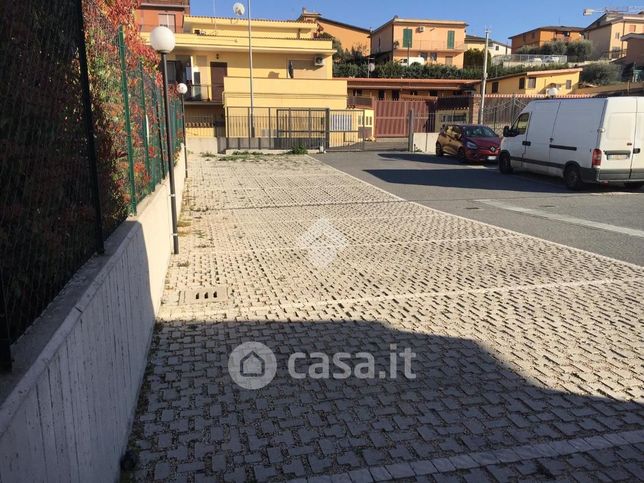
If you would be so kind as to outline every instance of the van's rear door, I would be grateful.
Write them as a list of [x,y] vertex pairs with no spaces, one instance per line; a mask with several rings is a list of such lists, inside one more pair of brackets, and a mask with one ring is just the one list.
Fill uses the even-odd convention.
[[523,160],[524,166],[532,171],[541,172],[547,172],[550,159],[550,144],[558,109],[561,101],[555,100],[536,101],[531,105],[532,109],[532,114],[526,138],[524,144],[526,147]]
[[604,152],[598,176],[599,181],[626,181],[630,180],[633,159],[633,155],[636,132],[637,103],[634,97],[616,97],[607,99],[603,125],[603,131],[600,138],[600,149]]
[[641,151],[644,150],[644,97],[637,97],[637,112],[636,125],[633,154],[631,164],[631,169],[630,180],[640,180],[644,181],[644,153]]

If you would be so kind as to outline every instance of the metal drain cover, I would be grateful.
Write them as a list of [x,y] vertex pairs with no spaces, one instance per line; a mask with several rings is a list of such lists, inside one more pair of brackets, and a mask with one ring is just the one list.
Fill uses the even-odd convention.
[[227,289],[225,286],[215,286],[211,287],[205,287],[198,289],[183,291],[181,294],[179,302],[181,304],[203,304],[227,300],[228,296]]

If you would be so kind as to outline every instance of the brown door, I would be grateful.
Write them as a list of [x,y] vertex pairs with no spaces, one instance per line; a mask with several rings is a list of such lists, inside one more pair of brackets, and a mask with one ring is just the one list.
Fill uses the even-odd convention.
[[227,64],[218,62],[210,62],[211,77],[211,81],[212,97],[213,102],[222,103],[223,101],[224,83],[224,79],[227,75]]

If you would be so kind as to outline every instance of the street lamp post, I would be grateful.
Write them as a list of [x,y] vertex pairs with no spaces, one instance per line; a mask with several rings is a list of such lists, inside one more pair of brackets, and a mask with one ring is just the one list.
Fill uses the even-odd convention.
[[[248,0],[248,13],[247,17],[248,21],[248,36],[249,58],[250,91],[250,122],[251,138],[255,137],[254,107],[254,97],[253,74],[253,63],[252,40],[251,15],[251,0]],[[244,5],[240,3],[235,3],[233,6],[233,10],[236,15],[243,18],[245,11]]]
[[167,54],[171,52],[175,46],[175,37],[173,32],[168,28],[164,26],[158,26],[150,33],[150,42],[153,49],[161,54],[162,61],[163,93],[165,106],[166,128],[166,137],[168,153],[168,168],[170,188],[171,214],[172,220],[173,252],[175,255],[179,253],[179,249],[177,225],[176,191],[175,187],[173,151],[170,126],[170,110],[168,96],[167,69]]
[[177,91],[181,96],[182,105],[183,125],[184,151],[184,159],[185,177],[188,178],[188,156],[187,152],[188,150],[187,145],[186,126],[185,103],[185,96],[188,91],[187,85],[183,83],[179,83],[177,87]]
[[487,84],[488,72],[488,54],[489,42],[490,30],[486,27],[485,34],[485,43],[484,56],[483,75],[481,93],[481,103],[479,113],[479,124],[483,124],[484,120],[485,100]]

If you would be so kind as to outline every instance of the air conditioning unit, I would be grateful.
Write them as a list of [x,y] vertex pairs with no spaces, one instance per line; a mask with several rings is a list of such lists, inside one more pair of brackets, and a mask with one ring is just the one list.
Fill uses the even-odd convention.
[[314,59],[314,65],[317,66],[324,66],[325,64],[325,60],[323,56],[316,56]]
[[418,28],[418,32],[422,33],[423,32],[425,31],[425,27],[423,26],[419,26]]

